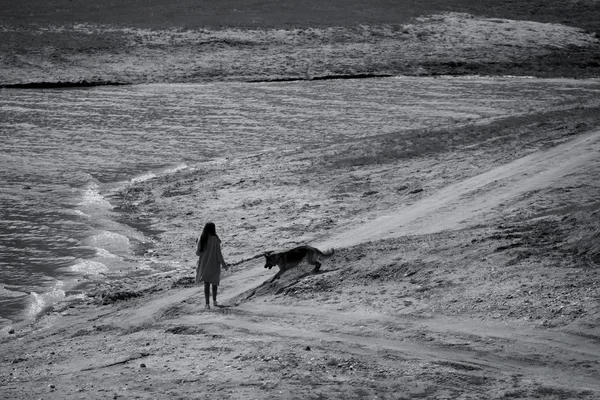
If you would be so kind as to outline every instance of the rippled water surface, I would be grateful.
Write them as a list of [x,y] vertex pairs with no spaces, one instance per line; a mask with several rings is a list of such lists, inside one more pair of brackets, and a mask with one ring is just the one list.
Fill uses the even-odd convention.
[[119,223],[108,199],[110,192],[136,179],[145,179],[184,168],[215,157],[233,157],[241,153],[261,151],[277,147],[321,144],[419,128],[425,129],[537,111],[598,97],[600,85],[593,81],[467,78],[388,78],[382,79],[249,84],[223,83],[195,85],[159,85],[53,90],[0,90],[0,323],[33,317],[54,302],[79,293],[86,283],[120,271],[144,266],[132,256],[132,245],[146,240],[141,232]]

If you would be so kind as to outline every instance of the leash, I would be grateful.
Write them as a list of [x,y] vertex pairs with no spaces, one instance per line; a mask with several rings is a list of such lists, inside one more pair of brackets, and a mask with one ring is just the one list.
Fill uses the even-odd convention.
[[239,265],[252,260],[263,257],[266,255],[272,253],[270,252],[262,252],[251,257],[242,259],[237,261],[230,264],[228,265],[230,266],[234,266]]

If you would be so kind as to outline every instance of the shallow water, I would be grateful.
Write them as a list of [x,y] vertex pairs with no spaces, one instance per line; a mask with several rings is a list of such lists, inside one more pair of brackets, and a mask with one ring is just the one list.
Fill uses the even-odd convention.
[[0,90],[0,324],[35,317],[48,306],[69,296],[78,296],[88,283],[147,267],[133,257],[132,246],[148,240],[142,232],[120,223],[111,203],[111,192],[131,182],[191,167],[206,160],[283,147],[322,146],[340,141],[419,128],[429,129],[551,109],[566,104],[598,98],[600,87],[599,81],[551,80],[508,78],[415,78],[400,77],[381,79],[248,84],[244,83],[223,83],[192,85],[155,85],[54,90]]

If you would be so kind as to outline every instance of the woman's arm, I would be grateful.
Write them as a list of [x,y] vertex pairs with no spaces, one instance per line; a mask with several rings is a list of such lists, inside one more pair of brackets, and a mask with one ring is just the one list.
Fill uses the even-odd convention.
[[198,256],[200,256],[201,252],[200,251],[200,237],[198,237],[196,241],[196,247],[195,254]]
[[218,243],[217,248],[217,256],[220,263],[225,270],[226,270],[229,268],[227,264],[225,262],[222,253],[220,243]]

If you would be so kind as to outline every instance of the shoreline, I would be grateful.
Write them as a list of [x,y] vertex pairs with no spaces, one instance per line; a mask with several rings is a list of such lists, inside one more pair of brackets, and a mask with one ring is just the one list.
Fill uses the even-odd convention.
[[[135,278],[147,279],[151,281],[157,276],[166,275],[176,275],[175,280],[183,279],[190,272],[180,264],[190,261],[188,257],[182,255],[181,251],[173,251],[171,234],[164,224],[165,216],[151,217],[154,205],[147,206],[143,204],[154,204],[158,198],[154,197],[159,188],[167,188],[178,182],[190,182],[190,176],[197,172],[199,165],[156,176],[140,182],[131,182],[116,193],[111,196],[111,201],[117,200],[113,205],[120,216],[117,221],[125,224],[143,233],[150,241],[134,246],[133,253],[139,261],[150,262],[156,268],[154,273],[138,275],[133,271],[131,275],[98,284],[110,292],[112,286],[121,286],[120,280],[131,280]],[[231,168],[231,165],[239,165],[244,161],[252,160],[259,163],[264,157],[268,157],[270,151],[266,150],[255,154],[229,158],[223,164],[223,160],[210,160],[200,165],[204,167],[211,165],[208,169],[220,172],[223,168]],[[244,264],[255,259],[269,249],[260,246],[253,252],[245,253],[237,251],[238,257],[231,263],[235,265]],[[559,137],[545,136],[542,141],[561,143],[560,135],[564,134],[558,130]],[[411,194],[421,195],[422,189],[418,187],[407,187],[399,190],[406,190]],[[175,245],[179,250],[183,249],[182,242],[191,243],[192,236],[180,239]],[[472,126],[466,125],[455,128],[456,132],[472,130]],[[543,127],[555,126],[558,122],[550,122],[544,117]],[[319,241],[323,233],[313,237],[312,242]],[[527,154],[530,150],[524,152],[522,148],[520,153],[516,153],[511,156],[516,158],[516,154]],[[162,271],[160,265],[171,265]],[[535,144],[541,148],[546,148],[546,144]],[[343,150],[336,150],[337,155],[344,154]],[[582,114],[591,114],[584,107]],[[563,113],[568,116],[573,110],[567,110]],[[186,212],[185,215],[192,216],[193,212]],[[169,235],[169,239],[165,241],[164,235]],[[187,209],[185,203],[180,209]],[[360,161],[358,166],[362,166],[364,161]],[[177,219],[174,224],[182,224]],[[81,299],[75,299],[74,303],[78,303]],[[367,190],[365,196],[371,196]],[[486,125],[481,129],[489,129]],[[505,123],[500,120],[500,126]],[[535,138],[528,139],[535,142]],[[158,212],[163,215],[164,210]],[[185,218],[182,214],[179,219]],[[177,234],[182,231],[180,227]],[[166,219],[174,218],[170,216]],[[423,196],[414,196],[418,198]]]
[[[132,251],[139,263],[151,263],[155,273],[146,273],[132,270],[127,276],[109,278],[101,283],[95,283],[91,281],[85,285],[92,287],[100,285],[109,293],[112,286],[121,287],[119,280],[135,278],[152,280],[154,275],[161,275],[170,273],[177,274],[185,273],[185,268],[181,267],[182,261],[190,263],[190,259],[181,255],[182,244],[178,243],[178,248],[174,250],[172,248],[162,249],[161,236],[167,232],[169,228],[157,228],[156,217],[152,217],[152,211],[148,211],[148,207],[135,205],[139,203],[155,203],[156,199],[152,193],[157,191],[158,187],[170,187],[169,181],[189,182],[189,176],[194,174],[204,166],[209,166],[208,170],[220,171],[223,165],[239,165],[245,160],[260,160],[269,156],[272,150],[266,150],[253,154],[224,159],[208,160],[199,165],[176,170],[141,181],[130,181],[118,191],[112,191],[109,199],[119,216],[116,221],[127,225],[141,232],[149,240],[143,243],[138,243],[132,247]],[[262,247],[254,248],[253,252],[247,253],[237,250],[234,264],[240,264],[255,259],[259,255],[270,250],[281,250],[286,246],[305,243],[297,241],[285,245],[277,244],[271,248]],[[32,325],[46,314],[53,314],[55,307],[60,313],[72,303],[80,303],[82,299],[73,299],[67,298],[54,305],[46,307],[41,314],[33,321],[26,320],[20,321],[17,325]],[[419,194],[420,188],[414,187],[407,191]],[[189,233],[184,242],[189,242],[193,235]],[[186,215],[193,216],[193,211],[186,211]],[[317,236],[312,238],[313,243],[321,238]],[[457,130],[465,129],[465,126],[457,126]],[[91,288],[91,293],[99,291]],[[82,293],[84,297],[89,297],[87,293]],[[480,76],[472,76],[474,80]],[[144,197],[139,197],[140,192]],[[176,262],[169,267],[171,262]]]

